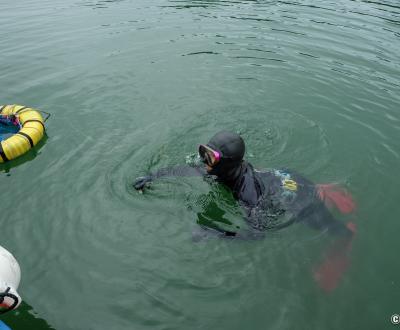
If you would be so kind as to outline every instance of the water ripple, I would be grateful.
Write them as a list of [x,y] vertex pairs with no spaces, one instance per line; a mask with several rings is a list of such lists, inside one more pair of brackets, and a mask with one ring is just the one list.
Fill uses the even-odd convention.
[[[2,200],[3,243],[16,253],[23,269],[22,293],[27,300],[34,302],[34,310],[58,329],[121,329],[153,327],[163,329],[225,328],[243,329],[256,321],[271,328],[318,327],[298,321],[314,319],[321,325],[332,310],[312,280],[311,270],[326,247],[327,235],[312,233],[306,228],[295,226],[264,241],[242,242],[210,238],[194,243],[192,233],[199,229],[197,216],[212,203],[216,213],[208,217],[240,224],[242,218],[237,206],[228,193],[197,178],[170,178],[156,182],[145,194],[140,194],[130,185],[135,178],[163,167],[181,164],[218,130],[227,129],[241,133],[247,144],[246,158],[257,168],[293,168],[316,182],[344,182],[360,204],[360,233],[355,244],[358,253],[378,244],[390,252],[395,243],[389,236],[378,242],[381,224],[377,219],[385,218],[387,226],[396,228],[395,215],[399,212],[395,201],[397,182],[393,172],[398,166],[400,83],[399,40],[400,8],[396,1],[244,1],[92,0],[28,0],[0,4],[0,18],[3,23],[0,69],[2,103],[30,104],[53,114],[47,126],[48,139],[38,155],[15,165],[9,175],[0,175],[7,193]],[[359,274],[370,283],[379,283],[364,270],[371,266],[358,261],[344,280],[344,291],[357,292]],[[321,313],[315,316],[303,297],[319,302]],[[339,327],[349,326],[344,317],[338,319]],[[336,312],[346,316],[346,303]]]

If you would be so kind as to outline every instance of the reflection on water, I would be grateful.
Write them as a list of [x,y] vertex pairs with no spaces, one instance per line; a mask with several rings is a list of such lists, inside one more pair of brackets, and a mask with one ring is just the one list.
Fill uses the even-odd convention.
[[54,328],[49,325],[44,319],[40,318],[31,306],[27,302],[23,301],[17,310],[2,315],[2,319],[7,326],[8,326],[13,330],[23,330],[27,329],[42,330],[50,330]]
[[191,210],[197,213],[197,223],[205,229],[208,228],[212,228],[217,232],[229,236],[229,232],[233,235],[240,230],[242,223],[234,218],[242,218],[242,213],[240,209],[238,209],[237,204],[234,200],[229,190],[210,181],[211,186],[211,190],[206,194],[201,195],[193,202],[189,206]]
[[31,149],[26,153],[15,159],[0,164],[0,172],[4,172],[10,175],[10,170],[23,164],[34,160],[38,155],[48,139],[47,133],[46,135],[45,133],[43,137],[36,146]]

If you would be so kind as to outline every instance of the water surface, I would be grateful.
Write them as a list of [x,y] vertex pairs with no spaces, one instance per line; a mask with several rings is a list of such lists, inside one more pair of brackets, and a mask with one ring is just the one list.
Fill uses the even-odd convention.
[[[399,113],[400,61],[400,7],[396,1],[172,1],[18,0],[1,2],[0,104],[25,104],[53,114],[47,122],[48,139],[25,156],[1,167],[0,180],[3,190],[1,224],[3,234],[1,244],[14,253],[22,268],[21,295],[30,306],[7,316],[4,320],[19,330],[33,314],[54,329],[374,329],[392,328],[389,316],[400,311],[398,300],[400,267],[398,261],[398,180],[400,117]],[[336,291],[326,295],[314,282],[311,270],[320,262],[331,238],[299,224],[255,242],[216,239],[192,240],[202,199],[211,191],[218,208],[232,221],[241,216],[228,193],[197,178],[169,179],[157,182],[147,194],[140,195],[129,186],[134,178],[162,167],[183,163],[220,128],[240,132],[247,143],[246,158],[258,168],[292,168],[318,183],[338,182],[351,192],[358,205],[357,214],[340,218],[357,222],[358,232],[352,250],[352,263]]]

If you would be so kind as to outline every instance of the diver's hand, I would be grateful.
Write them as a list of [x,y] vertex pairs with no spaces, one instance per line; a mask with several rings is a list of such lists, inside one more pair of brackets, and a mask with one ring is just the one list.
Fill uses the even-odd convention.
[[137,190],[142,190],[152,181],[152,177],[149,175],[150,176],[145,176],[136,178],[133,184],[133,187]]

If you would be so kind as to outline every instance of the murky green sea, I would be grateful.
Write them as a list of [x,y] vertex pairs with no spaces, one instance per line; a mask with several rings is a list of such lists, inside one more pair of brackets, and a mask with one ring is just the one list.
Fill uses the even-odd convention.
[[[391,314],[400,314],[400,208],[399,204],[400,118],[400,3],[396,0],[280,1],[98,0],[1,0],[0,5],[0,104],[20,104],[38,108],[52,114],[47,123],[47,139],[25,156],[0,167],[1,201],[1,244],[12,252],[21,264],[22,278],[19,292],[26,303],[18,310],[1,318],[13,329],[105,329],[205,329],[210,330],[319,329],[397,329],[390,321]],[[312,269],[320,262],[332,238],[299,223],[256,242],[208,237],[199,240],[198,212],[202,212],[203,198],[214,198],[214,215],[234,221],[241,216],[230,194],[197,178],[170,178],[156,182],[146,194],[138,194],[130,185],[134,178],[166,166],[184,164],[196,151],[198,143],[205,142],[221,128],[242,133],[247,145],[246,158],[258,168],[292,168],[318,183],[336,182],[349,189],[358,205],[356,214],[338,216],[344,221],[354,221],[358,228],[351,252],[351,264],[334,292],[326,293],[313,280]]]

